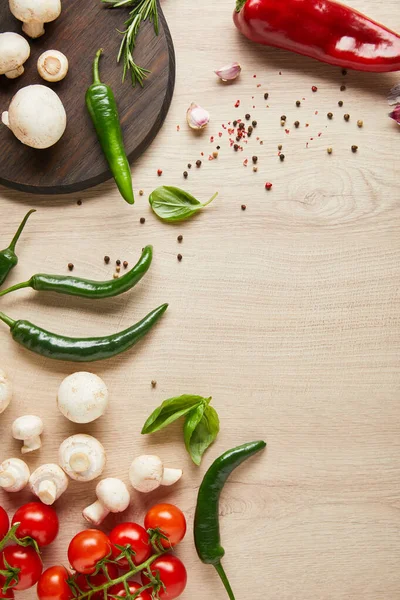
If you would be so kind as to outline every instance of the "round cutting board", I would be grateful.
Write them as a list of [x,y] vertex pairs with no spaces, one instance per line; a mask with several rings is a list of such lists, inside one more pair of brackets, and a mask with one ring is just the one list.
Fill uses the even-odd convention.
[[[98,0],[64,0],[61,16],[55,22],[45,25],[46,33],[35,41],[27,38],[31,46],[31,56],[25,64],[25,74],[14,80],[9,80],[4,76],[0,76],[0,111],[7,110],[12,97],[20,88],[33,84],[49,85],[60,97],[67,112],[67,129],[60,141],[54,146],[45,150],[36,150],[21,144],[5,126],[0,123],[0,184],[27,192],[57,194],[79,191],[103,182],[111,177],[85,106],[85,93],[92,80],[92,64],[96,51],[101,47],[105,49],[100,64],[101,80],[112,87],[118,104],[127,155],[131,162],[140,156],[158,132],[167,114],[172,97],[175,79],[175,59],[171,36],[162,11],[159,6],[160,30],[157,37],[151,22],[143,23],[138,36],[134,57],[137,63],[151,71],[142,89],[138,84],[133,88],[129,78],[122,84],[122,65],[115,62],[122,36],[118,33],[128,16],[129,8],[110,9]],[[63,81],[53,84],[46,82],[37,74],[36,62],[41,53],[49,49],[61,50],[69,58],[69,73]],[[0,2],[0,32],[11,31],[22,34],[21,25],[9,11],[8,0]]]

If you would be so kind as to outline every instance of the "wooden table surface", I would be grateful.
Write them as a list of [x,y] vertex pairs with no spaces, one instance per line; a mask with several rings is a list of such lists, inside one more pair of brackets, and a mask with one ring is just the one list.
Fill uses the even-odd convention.
[[[9,282],[16,283],[39,271],[65,273],[71,261],[76,275],[97,278],[112,276],[113,265],[104,266],[103,255],[133,263],[146,243],[154,244],[154,263],[148,275],[132,293],[98,303],[25,291],[1,300],[1,309],[15,318],[27,318],[51,330],[77,336],[104,334],[124,328],[165,300],[171,305],[160,325],[135,350],[104,363],[75,365],[44,360],[16,346],[2,325],[0,335],[0,364],[10,375],[16,388],[12,405],[1,417],[1,459],[19,454],[19,443],[11,438],[10,425],[16,417],[30,412],[41,416],[46,424],[42,450],[27,458],[31,468],[57,459],[57,447],[66,436],[82,431],[97,436],[107,448],[108,463],[105,475],[125,478],[132,458],[144,452],[159,453],[169,465],[184,468],[184,477],[177,487],[145,497],[135,493],[127,517],[141,520],[146,507],[161,499],[177,503],[188,516],[189,533],[177,552],[189,569],[189,584],[183,598],[222,599],[226,597],[213,569],[198,562],[191,531],[198,486],[211,460],[231,446],[263,437],[269,449],[236,472],[224,491],[220,507],[226,568],[239,600],[398,600],[400,592],[400,362],[400,213],[398,185],[398,128],[387,116],[386,94],[399,76],[349,73],[283,52],[252,46],[237,33],[231,22],[232,0],[204,0],[198,7],[186,0],[168,0],[163,4],[177,52],[177,87],[169,117],[153,145],[133,167],[135,190],[144,189],[133,208],[123,203],[111,182],[78,196],[38,197],[0,189],[1,243],[5,246],[28,207],[39,209],[30,221],[19,247],[20,262]],[[145,418],[163,399],[184,393],[211,395],[221,418],[222,432],[199,469],[192,465],[184,450],[180,424],[150,438],[139,436]],[[71,371],[88,369],[100,375],[109,386],[111,402],[107,415],[89,426],[74,426],[58,412],[55,399],[59,384]],[[159,184],[181,185],[205,201],[218,189],[220,196],[195,219],[177,226],[160,223],[148,208],[147,195]],[[73,483],[57,505],[62,527],[57,543],[43,553],[47,565],[66,560],[67,542],[85,524],[79,512],[92,501],[95,484]],[[351,0],[351,5],[399,30],[400,24],[399,0]],[[249,112],[259,125],[243,152],[234,153],[223,125]],[[211,111],[209,129],[197,136],[185,125],[185,111],[192,100]],[[231,85],[220,84],[212,70],[237,59],[243,66],[241,78]],[[30,497],[29,493],[10,495],[0,492],[0,503],[11,511]],[[279,125],[282,113],[287,115],[289,134]],[[221,146],[217,160],[207,160],[217,144]],[[281,142],[286,159],[282,164],[276,155]],[[188,162],[193,164],[186,183],[182,174]],[[251,156],[258,155],[258,172],[252,171]],[[124,517],[108,518],[107,529]],[[193,165],[199,157],[204,162],[199,170]],[[274,183],[270,192],[264,189],[265,181]],[[33,591],[18,596],[33,600]],[[348,124],[342,118],[346,111],[352,116]],[[359,145],[355,155],[349,147]]]

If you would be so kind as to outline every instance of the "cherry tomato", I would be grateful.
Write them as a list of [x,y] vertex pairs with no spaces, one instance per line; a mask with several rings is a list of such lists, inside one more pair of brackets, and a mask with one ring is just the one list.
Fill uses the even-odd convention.
[[37,587],[37,595],[40,600],[70,600],[74,597],[71,589],[67,582],[70,574],[66,568],[62,566],[53,566],[44,571],[40,577]]
[[[105,572],[100,572],[95,575],[89,576],[87,580],[85,575],[81,574],[77,574],[74,579],[79,587],[83,592],[87,592],[93,587],[100,587],[109,580],[104,573]],[[112,580],[117,578],[119,573],[116,565],[110,563],[105,565],[109,576]],[[92,594],[91,600],[104,600],[104,595],[103,591]],[[91,585],[91,587],[88,583],[88,579]]]
[[[126,590],[123,582],[109,588],[108,593],[111,596],[126,597]],[[132,596],[137,591],[142,587],[137,583],[133,581],[128,581],[129,591]],[[147,590],[145,590],[140,593],[140,595],[135,597],[135,600],[152,600],[151,593]]]
[[[160,600],[173,600],[182,594],[185,589],[187,581],[187,574],[186,569],[182,562],[176,556],[167,554],[158,558],[152,563],[150,568],[152,573],[156,575],[158,571],[161,580],[165,587],[160,589],[158,593]],[[149,584],[149,580],[142,572],[141,578],[144,585]]]
[[144,524],[146,529],[155,529],[159,528],[163,534],[167,536],[168,540],[160,540],[163,547],[168,548],[175,546],[184,538],[186,531],[186,520],[184,515],[178,507],[170,504],[158,504],[151,508],[147,513],[145,517]]
[[[132,558],[132,560],[135,565],[139,565],[146,561],[152,554],[152,549],[149,536],[145,529],[136,523],[127,522],[116,526],[111,532],[109,536],[112,546],[112,553],[115,560],[122,552],[115,545],[126,546],[129,544],[132,550],[135,554]],[[129,568],[127,558],[123,558],[118,561],[119,566],[122,568]]]
[[12,589],[10,588],[5,592],[2,591],[2,589],[6,581],[6,580],[4,577],[0,576],[0,599],[14,599],[14,593]]
[[7,514],[4,508],[0,507],[0,540],[4,538],[7,533],[9,529],[9,519]]
[[11,567],[21,570],[16,578],[19,581],[13,586],[13,590],[25,590],[36,584],[42,572],[42,563],[40,558],[32,546],[24,547],[16,545],[11,545],[4,549],[0,556],[0,570],[8,570],[5,564],[5,560]]
[[16,512],[12,520],[12,525],[19,522],[20,524],[17,531],[17,537],[21,538],[29,536],[35,540],[40,547],[46,546],[52,543],[57,536],[59,529],[59,522],[55,510],[51,507],[38,502],[31,502],[20,507]]
[[79,532],[71,541],[68,550],[68,558],[71,565],[76,572],[89,575],[95,572],[97,563],[108,555],[111,550],[111,544],[109,538],[101,531],[93,529],[89,529]]

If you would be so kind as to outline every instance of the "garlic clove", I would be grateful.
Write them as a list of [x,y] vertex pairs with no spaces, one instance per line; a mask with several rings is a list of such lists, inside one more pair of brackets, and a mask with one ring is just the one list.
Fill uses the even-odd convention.
[[192,129],[199,130],[205,128],[209,122],[210,118],[210,114],[204,109],[195,103],[193,101],[187,111],[186,119],[188,124]]
[[389,112],[389,117],[396,121],[399,126],[400,124],[400,104],[398,104],[390,114]]
[[235,62],[231,64],[226,65],[215,71],[215,74],[223,81],[231,81],[236,79],[240,75],[241,71],[241,67],[239,63]]

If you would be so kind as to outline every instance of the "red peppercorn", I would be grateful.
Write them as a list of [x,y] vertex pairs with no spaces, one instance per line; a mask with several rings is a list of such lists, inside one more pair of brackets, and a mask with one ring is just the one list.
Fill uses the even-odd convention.
[[163,171],[160,169],[157,170],[157,175],[160,177],[162,175]]
[[270,182],[266,182],[265,185],[266,190],[270,190],[271,189],[273,184]]
[[317,86],[313,85],[311,89],[312,89],[313,92],[317,92],[318,88]]

